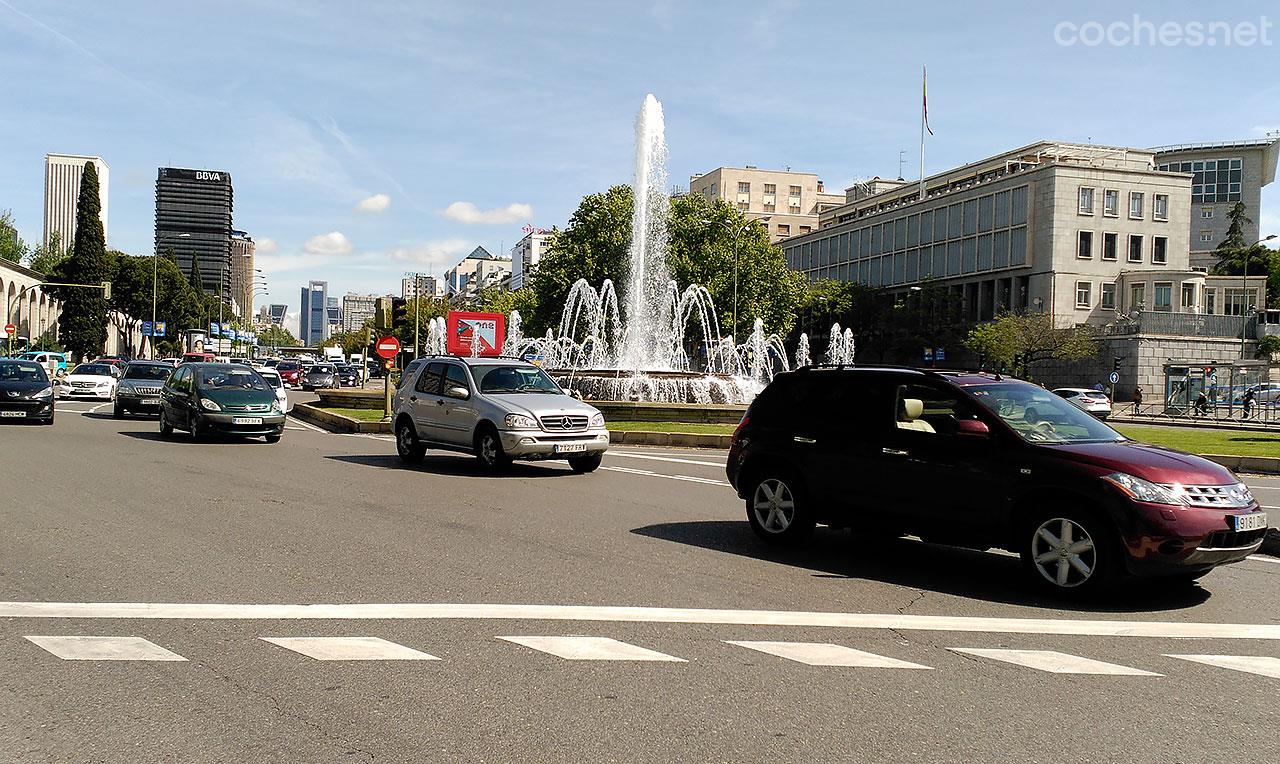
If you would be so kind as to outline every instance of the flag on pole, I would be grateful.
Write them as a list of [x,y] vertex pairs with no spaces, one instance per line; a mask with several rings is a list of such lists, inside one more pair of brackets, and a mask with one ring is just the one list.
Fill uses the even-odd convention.
[[935,134],[928,125],[927,106],[927,66],[923,68],[922,87],[922,105],[923,121],[925,128],[931,136]]

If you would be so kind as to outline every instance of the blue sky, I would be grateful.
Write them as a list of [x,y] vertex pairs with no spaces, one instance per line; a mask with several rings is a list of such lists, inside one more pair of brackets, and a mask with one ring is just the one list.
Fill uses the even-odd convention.
[[[856,177],[897,175],[899,150],[907,150],[903,175],[916,178],[921,64],[929,65],[931,137],[925,169],[937,171],[1043,138],[1138,146],[1262,136],[1280,127],[1280,15],[1273,3],[1157,3],[1121,8],[1118,3],[870,3],[775,0],[768,2],[267,2],[73,2],[0,0],[0,209],[12,208],[23,238],[38,243],[42,225],[42,165],[45,152],[100,154],[111,166],[109,245],[133,254],[150,254],[157,166],[229,170],[235,183],[235,225],[255,237],[274,301],[297,307],[299,287],[309,279],[329,280],[331,293],[397,291],[404,270],[442,271],[479,243],[497,253],[511,247],[524,224],[563,225],[582,196],[630,179],[633,117],[648,91],[664,102],[673,183],[724,164],[814,171],[836,190]],[[1130,22],[1136,10],[1145,22],[1269,23],[1269,45],[1058,45],[1059,24]],[[1264,190],[1263,233],[1280,232],[1280,182]]]

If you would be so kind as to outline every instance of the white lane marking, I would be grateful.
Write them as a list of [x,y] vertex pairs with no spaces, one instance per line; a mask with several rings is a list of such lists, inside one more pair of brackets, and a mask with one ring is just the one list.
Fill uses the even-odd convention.
[[323,620],[403,619],[414,620],[465,620],[484,619],[784,626],[1089,636],[1250,639],[1280,640],[1280,624],[1260,624],[1019,618],[825,612],[610,606],[468,603],[239,604],[194,603],[54,602],[8,602],[0,602],[0,618],[116,618],[190,620],[318,619]]
[[394,442],[395,438],[388,435],[379,435],[367,433],[334,433],[348,437],[363,438],[389,442]]
[[317,660],[326,661],[349,660],[441,660],[437,657],[378,637],[261,637],[262,640]]
[[576,636],[562,637],[534,636],[499,636],[498,639],[522,645],[538,651],[551,654],[567,660],[646,661],[671,662],[687,662],[683,659],[605,637]]
[[1249,555],[1246,559],[1254,561],[1271,563],[1274,564],[1280,563],[1280,559],[1259,555]]
[[742,641],[726,640],[727,643],[773,655],[812,666],[838,666],[847,667],[912,669],[931,670],[931,667],[887,657],[830,643],[817,643],[762,641]]
[[86,636],[25,636],[26,639],[63,660],[129,660],[152,661],[186,661],[187,659],[145,639],[136,637]]
[[670,479],[674,480],[727,487],[729,484],[724,481],[710,479],[690,476],[676,475],[669,475],[650,471],[631,468],[606,466],[599,468],[603,470],[652,477]]
[[643,454],[639,454],[630,452],[606,451],[606,456],[615,456],[647,460],[725,468],[726,462],[713,462],[672,457]]
[[1059,652],[1046,650],[978,649],[967,648],[947,648],[952,651],[981,657],[1052,673],[1067,674],[1124,675],[1139,676],[1163,676],[1156,673]]
[[95,413],[106,407],[114,405],[110,402],[106,402],[96,406],[89,409],[87,413]]
[[1280,679],[1280,658],[1264,656],[1202,655],[1171,654],[1165,654],[1167,657],[1264,676],[1272,678]]
[[311,424],[311,423],[290,416],[287,420],[300,425],[304,428],[315,432],[328,433],[329,431]]
[[1274,506],[1260,505],[1260,508],[1264,510],[1280,510],[1280,506]]

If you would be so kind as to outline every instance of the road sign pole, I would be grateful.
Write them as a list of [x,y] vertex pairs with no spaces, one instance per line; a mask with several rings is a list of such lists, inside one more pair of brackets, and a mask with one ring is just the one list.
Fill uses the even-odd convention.
[[389,422],[391,420],[392,404],[392,398],[390,386],[390,381],[391,363],[387,362],[387,368],[384,375],[384,412],[383,421]]

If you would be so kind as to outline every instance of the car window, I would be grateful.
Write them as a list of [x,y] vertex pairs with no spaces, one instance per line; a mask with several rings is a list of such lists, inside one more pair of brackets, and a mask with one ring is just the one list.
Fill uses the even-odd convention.
[[130,364],[126,369],[124,379],[163,380],[167,378],[172,371],[172,367],[165,365],[137,364]]
[[336,369],[333,365],[327,364],[318,364],[311,369],[312,372],[330,374],[336,373]]
[[112,376],[113,374],[110,366],[103,364],[82,364],[73,369],[73,374],[79,375],[102,376]]
[[1035,443],[1049,443],[1113,442],[1126,440],[1123,436],[1080,408],[1034,385],[1018,382],[1006,382],[997,384],[974,386],[965,389],[984,407],[993,413],[1025,440]]
[[956,434],[959,420],[977,418],[974,408],[955,391],[931,384],[909,383],[898,386],[894,402],[894,420],[897,429],[928,434],[948,436]]
[[1073,391],[1063,389],[1053,391],[1058,395],[1063,398],[1072,398],[1075,394]]
[[539,368],[531,365],[494,365],[475,366],[474,371],[480,391],[484,393],[544,393],[563,394],[563,390]]
[[761,426],[810,431],[855,428],[859,431],[883,430],[888,421],[888,380],[882,375],[833,370],[809,371],[781,375],[756,399],[751,408],[751,420]]
[[207,390],[254,390],[265,391],[270,389],[258,374],[251,369],[229,368],[214,368],[199,371],[198,381],[201,388]]
[[448,395],[447,391],[453,387],[460,387],[470,392],[470,386],[466,372],[460,365],[454,364],[447,364],[445,370],[445,382],[444,386],[445,394]]
[[425,394],[439,395],[443,381],[445,364],[437,362],[428,364],[419,376],[414,390]]
[[47,381],[47,377],[42,367],[38,363],[27,361],[0,362],[0,381],[20,383],[35,383]]

